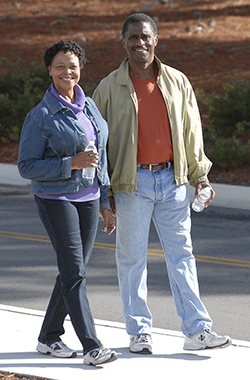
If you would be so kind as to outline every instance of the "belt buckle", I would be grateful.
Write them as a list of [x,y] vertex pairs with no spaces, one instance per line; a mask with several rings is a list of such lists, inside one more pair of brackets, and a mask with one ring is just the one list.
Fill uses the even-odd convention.
[[172,162],[170,160],[164,163],[158,164],[149,164],[148,166],[148,170],[152,171],[154,169],[151,167],[156,166],[162,165],[166,164],[168,166],[166,166],[168,169],[168,171],[171,167]]

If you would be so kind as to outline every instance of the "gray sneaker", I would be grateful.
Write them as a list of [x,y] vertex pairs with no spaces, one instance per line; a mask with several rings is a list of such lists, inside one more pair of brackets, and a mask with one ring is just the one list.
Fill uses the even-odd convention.
[[73,350],[68,347],[61,341],[54,342],[52,343],[48,343],[44,344],[38,341],[38,344],[36,349],[39,353],[46,354],[50,354],[53,356],[61,358],[73,358],[77,356],[77,355],[76,351]]
[[117,353],[115,351],[111,351],[110,349],[102,347],[99,347],[92,350],[86,354],[84,356],[84,364],[97,366],[96,365],[108,363],[116,360],[118,357]]
[[134,353],[151,354],[152,354],[152,339],[150,335],[148,334],[140,334],[136,335],[131,335],[130,338],[130,344],[129,346],[130,352]]
[[200,350],[205,349],[220,348],[224,348],[232,344],[232,339],[228,336],[220,336],[208,329],[205,330],[197,334],[191,338],[185,337],[184,347],[184,350]]

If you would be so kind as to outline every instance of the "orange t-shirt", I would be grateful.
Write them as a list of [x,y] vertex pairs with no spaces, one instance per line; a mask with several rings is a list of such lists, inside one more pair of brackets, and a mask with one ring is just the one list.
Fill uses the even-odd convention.
[[156,82],[157,72],[154,77],[148,80],[142,80],[136,78],[130,74],[130,77],[133,83],[136,93],[138,101],[138,141],[137,164],[152,164],[161,163],[169,160],[173,160],[173,156],[171,134],[171,130],[166,105],[161,92]]

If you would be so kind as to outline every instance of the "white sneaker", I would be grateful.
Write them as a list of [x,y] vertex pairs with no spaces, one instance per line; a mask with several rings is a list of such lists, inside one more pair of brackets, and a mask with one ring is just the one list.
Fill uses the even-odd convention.
[[119,358],[116,352],[106,348],[100,347],[99,347],[92,350],[86,354],[84,356],[84,364],[91,365],[95,365],[107,363],[114,361]]
[[41,353],[44,354],[50,354],[53,356],[63,358],[73,358],[77,356],[77,355],[76,351],[73,350],[66,346],[62,341],[58,341],[53,343],[48,343],[44,344],[38,341],[38,344],[36,350]]
[[130,352],[134,353],[151,354],[152,354],[152,339],[150,335],[148,334],[140,334],[136,335],[131,335],[130,338],[130,344],[129,346]]
[[205,349],[220,348],[218,347],[224,348],[232,344],[232,339],[228,336],[219,336],[214,332],[208,329],[205,330],[197,334],[191,338],[185,337],[184,347],[184,350],[200,350]]

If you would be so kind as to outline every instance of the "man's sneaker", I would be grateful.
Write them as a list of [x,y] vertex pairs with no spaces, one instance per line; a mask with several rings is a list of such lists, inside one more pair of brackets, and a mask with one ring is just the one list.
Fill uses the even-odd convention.
[[84,364],[97,366],[96,365],[108,363],[116,360],[117,358],[118,360],[118,356],[116,352],[106,348],[102,347],[99,347],[92,350],[86,354],[84,356]]
[[228,346],[232,344],[232,339],[228,336],[219,336],[214,332],[208,329],[205,330],[197,334],[191,338],[185,337],[184,347],[182,347],[186,350],[199,350],[206,349],[219,348],[219,347],[223,348]]
[[38,341],[38,344],[36,350],[41,353],[44,354],[50,354],[56,357],[65,358],[73,358],[77,356],[77,355],[76,351],[73,350],[66,346],[62,341],[58,341],[53,343],[48,343],[44,344]]
[[148,334],[140,334],[136,335],[131,335],[130,338],[130,344],[129,346],[130,352],[134,353],[151,354],[152,354],[152,339],[150,335]]

